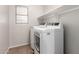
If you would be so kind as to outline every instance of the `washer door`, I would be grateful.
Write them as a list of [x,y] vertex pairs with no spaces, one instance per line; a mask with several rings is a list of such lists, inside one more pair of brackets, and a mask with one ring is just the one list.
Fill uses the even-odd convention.
[[35,48],[39,54],[40,52],[40,36],[34,35],[35,39],[35,42],[34,46],[35,44]]

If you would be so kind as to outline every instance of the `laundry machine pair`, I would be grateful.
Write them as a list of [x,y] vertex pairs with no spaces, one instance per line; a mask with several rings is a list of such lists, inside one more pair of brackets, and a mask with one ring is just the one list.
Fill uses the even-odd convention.
[[54,25],[50,25],[44,26],[46,25],[33,26],[31,30],[31,46],[34,51],[34,53],[39,54],[63,54],[64,52],[63,45],[64,47],[64,37],[63,32],[64,34],[63,24],[61,23],[54,23]]

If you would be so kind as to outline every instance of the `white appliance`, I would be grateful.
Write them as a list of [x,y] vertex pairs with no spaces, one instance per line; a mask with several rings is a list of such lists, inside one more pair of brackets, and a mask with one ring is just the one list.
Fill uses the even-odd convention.
[[34,50],[35,53],[44,54],[63,54],[64,53],[63,50],[64,50],[63,47],[64,46],[63,43],[63,25],[60,23],[53,23],[53,25],[49,25],[45,26],[46,25],[38,26],[34,26],[31,31],[31,46]]

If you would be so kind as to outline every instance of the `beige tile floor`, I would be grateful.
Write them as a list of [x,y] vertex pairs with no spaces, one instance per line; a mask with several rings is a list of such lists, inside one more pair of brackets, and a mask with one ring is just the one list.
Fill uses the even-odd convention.
[[25,45],[23,46],[16,47],[14,48],[10,48],[7,54],[33,54],[33,50],[31,49],[30,45]]

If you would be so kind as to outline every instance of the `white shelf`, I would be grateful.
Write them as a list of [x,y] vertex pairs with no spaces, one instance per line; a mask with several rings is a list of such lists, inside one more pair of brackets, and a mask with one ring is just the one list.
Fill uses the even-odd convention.
[[59,8],[63,6],[60,6],[60,7],[53,9],[39,16],[38,18],[45,17],[52,14],[53,16],[54,14],[58,9]]
[[40,18],[47,17],[51,16],[62,15],[66,13],[68,13],[75,10],[79,9],[79,6],[77,5],[64,5],[60,7],[50,11],[45,13],[37,18]]

